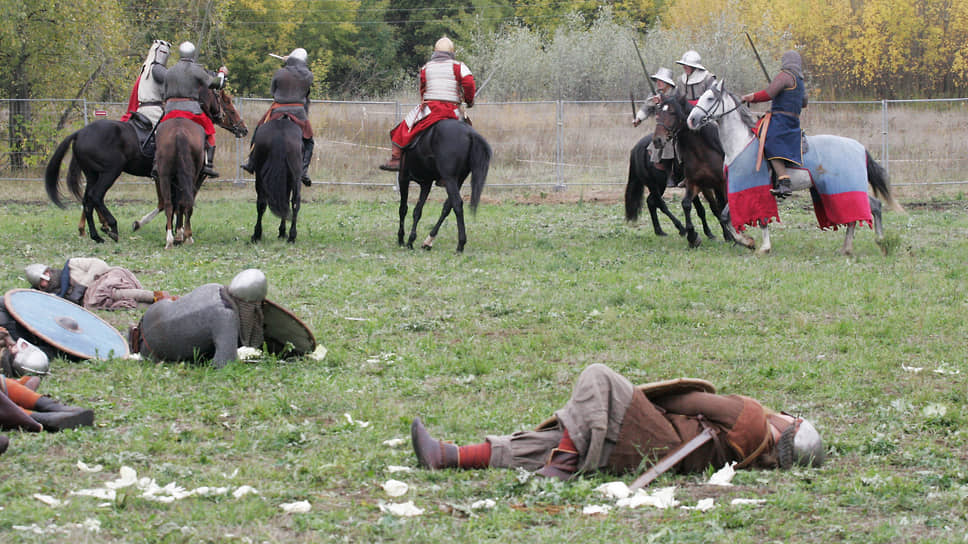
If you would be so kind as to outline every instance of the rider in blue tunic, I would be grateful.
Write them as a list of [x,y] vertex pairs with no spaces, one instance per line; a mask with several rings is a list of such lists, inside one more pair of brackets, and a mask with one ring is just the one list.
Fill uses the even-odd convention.
[[776,175],[777,187],[772,191],[775,196],[783,199],[792,193],[790,177],[786,172],[786,163],[802,167],[800,112],[807,104],[807,96],[804,84],[801,56],[795,51],[788,51],[783,54],[781,71],[776,75],[766,89],[742,96],[742,100],[749,103],[772,101],[768,122],[764,127],[767,132],[764,144],[765,157],[770,161]]

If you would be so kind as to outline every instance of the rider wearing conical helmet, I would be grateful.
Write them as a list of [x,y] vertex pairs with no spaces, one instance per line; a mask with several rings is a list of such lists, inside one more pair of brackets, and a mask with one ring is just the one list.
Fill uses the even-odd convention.
[[770,162],[776,176],[776,188],[772,191],[775,196],[782,199],[792,194],[791,182],[786,170],[787,162],[796,166],[802,166],[800,114],[807,103],[801,56],[798,52],[792,50],[784,53],[781,59],[781,71],[775,76],[766,89],[744,95],[741,100],[750,103],[772,101],[771,108],[762,130],[767,130],[764,145],[764,155]]
[[[649,77],[655,82],[657,93],[647,99],[644,107],[639,110],[633,120],[633,126],[637,126],[649,116],[655,114],[655,110],[665,97],[676,95],[676,84],[672,71],[665,67],[661,67]],[[656,148],[653,140],[648,147],[653,165],[667,173],[667,187],[673,187],[677,185],[674,174],[675,145],[671,143],[664,145],[660,148]]]
[[684,97],[690,104],[695,105],[699,98],[707,89],[711,87],[716,78],[701,63],[701,58],[699,53],[694,50],[690,50],[685,52],[680,60],[676,61],[676,64],[682,65],[683,73],[680,77],[680,83],[677,87],[676,91],[680,97]]
[[402,151],[413,139],[418,134],[442,119],[465,119],[461,107],[462,101],[469,108],[473,106],[476,92],[476,84],[470,69],[463,63],[455,59],[455,48],[453,42],[445,36],[435,42],[434,51],[428,63],[420,69],[420,91],[421,103],[410,112],[400,124],[391,131],[392,151],[391,159],[379,167],[384,170],[393,171],[399,170]]
[[219,177],[213,166],[215,147],[215,127],[211,120],[203,113],[199,100],[199,89],[203,86],[214,89],[224,89],[227,69],[224,65],[214,74],[205,69],[202,65],[196,62],[196,49],[193,43],[185,41],[179,45],[180,60],[166,74],[163,96],[165,101],[165,117],[162,121],[170,117],[182,117],[189,118],[203,127],[206,135],[205,149],[206,159],[202,174],[209,177]]
[[127,113],[122,117],[120,121],[128,121],[134,111],[147,118],[153,127],[159,122],[163,114],[163,97],[164,85],[168,69],[167,64],[170,54],[170,43],[162,40],[154,40],[140,71],[139,75],[132,89]]
[[[302,128],[302,183],[307,186],[311,185],[308,170],[314,147],[313,133],[308,116],[310,101],[310,91],[314,77],[307,64],[308,54],[304,48],[297,48],[283,58],[285,65],[274,73],[271,83],[273,102],[268,111],[260,120],[256,128],[269,121],[286,116]],[[250,173],[254,171],[250,156],[249,161],[242,165],[243,169]],[[255,142],[255,130],[251,139]]]

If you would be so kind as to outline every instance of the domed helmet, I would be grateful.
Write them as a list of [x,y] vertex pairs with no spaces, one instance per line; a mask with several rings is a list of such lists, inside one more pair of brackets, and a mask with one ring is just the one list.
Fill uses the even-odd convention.
[[16,344],[16,352],[13,359],[13,370],[20,375],[47,375],[49,372],[49,360],[46,354],[37,347],[20,337]]
[[183,59],[194,60],[196,53],[196,49],[193,43],[186,41],[179,44],[179,50],[180,58]]
[[45,280],[50,281],[50,277],[47,266],[39,263],[35,263],[25,267],[25,275],[27,280],[33,288],[38,288],[41,280]]
[[247,302],[259,302],[265,299],[267,292],[267,279],[265,275],[261,270],[255,269],[246,269],[235,276],[230,283],[228,289],[229,293],[234,297]]
[[308,56],[307,51],[303,48],[296,48],[287,56],[287,60],[292,59],[304,63],[308,62]]
[[444,36],[437,40],[434,46],[434,51],[448,52],[453,54],[455,51],[455,47],[452,41],[448,37]]
[[690,50],[685,52],[680,60],[676,61],[676,63],[682,65],[691,67],[696,69],[705,70],[706,68],[700,63],[701,59],[700,54],[694,50]]
[[650,76],[652,79],[662,81],[674,87],[675,85],[674,75],[670,69],[664,67],[660,67],[655,74]]
[[820,467],[825,459],[825,452],[822,441],[818,431],[808,420],[797,417],[781,434],[776,446],[780,467],[784,469],[789,469],[794,465]]

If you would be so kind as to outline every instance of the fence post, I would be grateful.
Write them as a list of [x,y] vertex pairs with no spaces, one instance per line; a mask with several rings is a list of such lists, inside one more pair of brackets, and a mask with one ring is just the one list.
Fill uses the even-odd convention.
[[83,100],[82,98],[83,109],[84,123],[85,127],[88,123],[89,125],[88,112],[88,104],[86,98],[85,98]]
[[557,191],[562,191],[566,189],[563,173],[563,162],[564,158],[563,145],[564,134],[563,110],[563,103],[560,99],[556,101],[556,142],[555,165],[555,185],[554,189]]
[[888,100],[882,100],[882,160],[888,176],[890,175],[889,146],[888,113]]

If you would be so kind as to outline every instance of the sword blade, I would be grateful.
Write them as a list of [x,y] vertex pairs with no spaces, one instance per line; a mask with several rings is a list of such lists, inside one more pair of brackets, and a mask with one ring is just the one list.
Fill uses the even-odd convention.
[[713,431],[709,428],[705,428],[700,434],[687,442],[681,445],[661,459],[632,483],[629,487],[630,491],[634,491],[649,484],[666,471],[672,468],[694,451],[713,438]]

